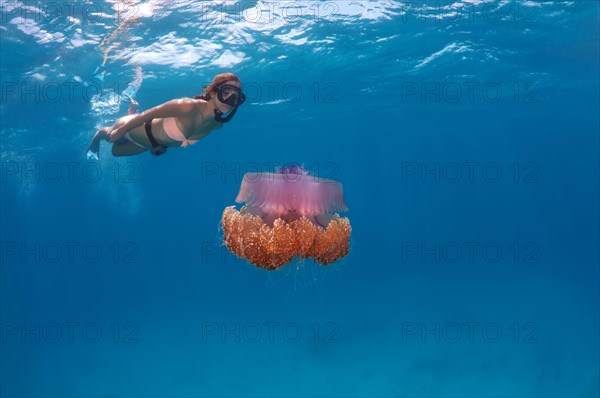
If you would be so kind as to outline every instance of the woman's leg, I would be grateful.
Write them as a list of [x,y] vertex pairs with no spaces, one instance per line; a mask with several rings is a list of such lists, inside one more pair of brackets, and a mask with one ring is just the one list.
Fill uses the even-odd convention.
[[[87,159],[92,159],[99,160],[99,149],[101,141],[104,140],[108,141],[109,133],[113,130],[123,125],[135,115],[131,114],[120,118],[110,127],[104,127],[98,130],[94,136],[89,147],[87,151]],[[125,156],[125,154],[120,155],[114,155],[116,156]],[[140,152],[136,152],[132,154],[136,154]]]
[[112,155],[116,157],[123,156],[127,156],[139,154],[148,150],[137,145],[130,141],[123,139],[125,140],[120,140],[114,143],[112,147]]

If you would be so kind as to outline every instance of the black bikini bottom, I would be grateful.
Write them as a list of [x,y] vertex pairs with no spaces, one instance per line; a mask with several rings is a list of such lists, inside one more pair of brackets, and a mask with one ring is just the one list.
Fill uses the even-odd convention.
[[152,146],[150,150],[153,155],[158,156],[167,152],[167,147],[158,143],[158,142],[155,138],[152,132],[152,120],[145,122],[145,131],[148,138]]

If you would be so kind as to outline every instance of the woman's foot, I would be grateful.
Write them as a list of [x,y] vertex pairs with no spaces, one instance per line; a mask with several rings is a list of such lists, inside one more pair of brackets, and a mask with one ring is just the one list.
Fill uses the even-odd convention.
[[109,127],[105,127],[98,130],[94,136],[88,149],[86,155],[88,160],[90,159],[99,160],[99,149],[101,140],[105,140],[108,141],[109,133]]

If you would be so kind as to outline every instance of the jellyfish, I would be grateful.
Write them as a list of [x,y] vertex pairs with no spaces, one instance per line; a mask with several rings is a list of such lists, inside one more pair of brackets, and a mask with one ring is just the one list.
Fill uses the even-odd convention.
[[348,211],[343,195],[343,187],[339,182],[310,175],[302,166],[291,165],[277,169],[275,173],[245,173],[236,202],[246,204],[239,211],[233,206],[225,208],[222,217],[222,224],[224,243],[233,254],[245,259],[256,267],[271,270],[275,270],[290,262],[296,257],[301,259],[312,258],[317,264],[328,265],[347,255],[349,251],[351,227],[348,218],[342,218],[336,212]]

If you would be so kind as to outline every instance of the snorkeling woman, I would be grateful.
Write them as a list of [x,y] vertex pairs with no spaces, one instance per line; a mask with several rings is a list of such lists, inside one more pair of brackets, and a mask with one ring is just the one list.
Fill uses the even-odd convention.
[[115,122],[113,126],[100,128],[93,138],[87,152],[88,159],[98,159],[100,142],[104,140],[113,143],[112,152],[113,156],[126,156],[135,155],[150,150],[152,154],[159,155],[166,152],[167,147],[184,147],[195,143],[215,129],[220,128],[233,117],[238,107],[245,101],[245,97],[241,91],[241,80],[232,73],[224,73],[216,76],[210,84],[204,87],[204,93],[193,98],[185,98],[172,100],[138,114],[132,114],[122,117]]

